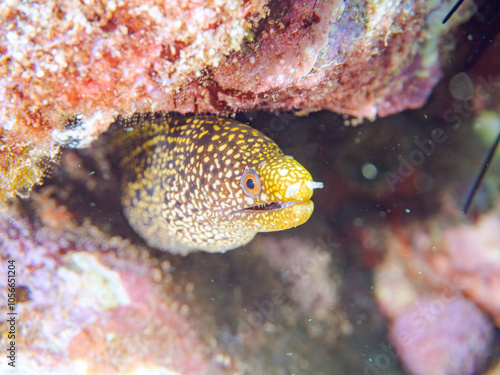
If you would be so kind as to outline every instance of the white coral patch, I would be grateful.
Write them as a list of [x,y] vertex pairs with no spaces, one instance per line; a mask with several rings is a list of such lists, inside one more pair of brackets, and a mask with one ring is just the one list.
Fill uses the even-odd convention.
[[83,252],[68,253],[64,258],[66,265],[58,270],[58,276],[65,280],[66,285],[71,285],[72,290],[81,290],[79,303],[83,306],[87,306],[95,308],[111,309],[116,308],[121,305],[129,305],[131,302],[127,292],[118,273],[101,264],[94,255]]
[[98,129],[100,124],[107,120],[102,112],[96,111],[95,113],[88,117],[81,115],[77,116],[77,123],[69,128],[61,130],[56,129],[52,131],[51,136],[58,144],[71,148],[84,148],[89,147],[92,142],[96,139],[99,134]]

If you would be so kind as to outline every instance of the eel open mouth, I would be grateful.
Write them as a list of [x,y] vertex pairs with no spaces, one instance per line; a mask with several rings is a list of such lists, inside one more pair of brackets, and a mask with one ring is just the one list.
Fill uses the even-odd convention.
[[272,202],[268,203],[265,203],[265,204],[248,207],[243,209],[244,210],[249,210],[264,211],[275,210],[284,208],[292,206],[301,202]]

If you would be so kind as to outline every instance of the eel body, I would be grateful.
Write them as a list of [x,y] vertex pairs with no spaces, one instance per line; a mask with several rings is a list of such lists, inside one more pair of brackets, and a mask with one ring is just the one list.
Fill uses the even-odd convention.
[[284,154],[273,141],[255,129],[231,119],[207,116],[183,117],[171,117],[159,114],[141,114],[117,121],[125,125],[113,139],[116,151],[120,156],[120,168],[122,172],[122,204],[124,213],[133,229],[152,247],[176,253],[186,254],[195,250],[222,252],[239,247],[249,242],[258,232],[279,231],[301,225],[309,219],[314,207],[311,199],[313,189],[323,187],[321,183],[313,182],[310,173],[293,158]]

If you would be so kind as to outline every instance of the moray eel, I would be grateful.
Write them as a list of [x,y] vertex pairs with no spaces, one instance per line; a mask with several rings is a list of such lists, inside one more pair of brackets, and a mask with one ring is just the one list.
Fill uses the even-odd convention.
[[113,139],[116,152],[121,155],[120,166],[122,173],[122,204],[124,213],[133,229],[152,247],[176,253],[186,254],[195,250],[222,252],[242,246],[251,241],[258,232],[280,231],[301,225],[308,220],[313,211],[313,203],[310,199],[314,189],[323,187],[322,183],[314,182],[309,172],[290,156],[286,156],[271,139],[249,126],[234,120],[211,116],[173,117],[157,114],[142,114],[116,121],[123,127]]

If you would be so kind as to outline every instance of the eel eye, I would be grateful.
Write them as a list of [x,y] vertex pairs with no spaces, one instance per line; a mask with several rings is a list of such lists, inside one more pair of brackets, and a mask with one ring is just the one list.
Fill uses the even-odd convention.
[[261,190],[261,183],[259,177],[256,172],[252,169],[248,169],[244,171],[240,181],[241,182],[241,186],[245,194],[253,198],[259,194]]

